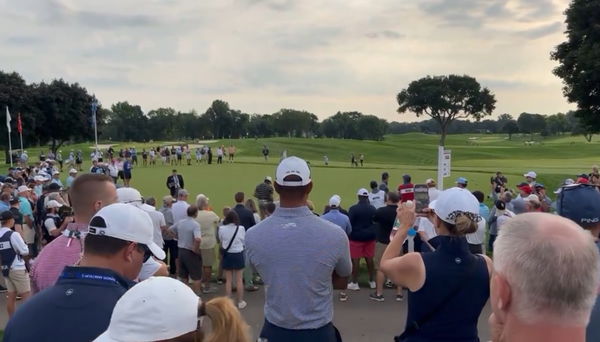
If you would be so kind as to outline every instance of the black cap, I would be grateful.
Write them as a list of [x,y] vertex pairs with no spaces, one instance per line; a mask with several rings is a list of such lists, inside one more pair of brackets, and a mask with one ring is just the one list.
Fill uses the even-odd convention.
[[500,210],[504,210],[506,209],[506,205],[503,201],[499,200],[498,199],[495,203],[495,205],[496,209]]
[[60,191],[61,188],[59,184],[55,183],[52,183],[48,185],[47,188],[48,191]]
[[5,211],[1,213],[0,214],[0,221],[4,222],[5,221],[12,219],[14,219],[13,213],[8,210]]
[[18,197],[12,196],[11,196],[9,200],[9,203],[12,204],[18,203],[20,202]]
[[377,188],[378,187],[378,183],[376,181],[372,180],[370,183],[370,188],[373,189]]

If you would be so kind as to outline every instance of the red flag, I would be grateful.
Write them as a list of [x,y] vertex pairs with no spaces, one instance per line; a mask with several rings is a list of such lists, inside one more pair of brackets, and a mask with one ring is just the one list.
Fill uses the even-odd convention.
[[19,133],[22,133],[22,126],[21,115],[19,112],[18,116],[17,125],[17,129]]

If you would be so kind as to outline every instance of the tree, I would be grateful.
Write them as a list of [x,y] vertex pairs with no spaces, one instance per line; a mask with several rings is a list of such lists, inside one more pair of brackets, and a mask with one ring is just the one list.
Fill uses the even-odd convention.
[[[88,91],[77,83],[69,84],[61,79],[55,80],[48,84],[43,82],[32,86],[32,101],[37,109],[42,114],[35,126],[35,132],[42,141],[49,141],[51,145],[51,151],[56,152],[66,141],[73,140],[81,140],[88,139],[93,136],[93,129],[90,104],[94,98],[86,92]],[[102,111],[98,111],[97,116],[97,120],[102,121]]]
[[594,133],[598,133],[591,126],[582,125],[581,120],[576,111],[571,111],[566,114],[565,118],[570,128],[572,135],[583,135],[587,142],[591,142]]
[[512,140],[512,135],[517,133],[519,132],[519,128],[516,120],[510,120],[506,122],[505,122],[503,127],[502,128],[502,132],[508,134],[509,140]]
[[475,78],[468,76],[448,75],[450,76],[430,76],[411,82],[407,89],[402,90],[397,96],[397,101],[399,105],[398,112],[403,113],[410,111],[415,113],[418,117],[427,115],[437,122],[441,131],[440,146],[444,146],[449,125],[457,119],[473,118],[478,121],[483,117],[492,114],[496,101],[494,95],[486,88],[482,88]]
[[569,123],[566,118],[565,114],[561,113],[556,114],[552,115],[546,117],[546,130],[548,134],[553,135],[560,134],[566,132],[570,132],[570,127]]
[[113,114],[108,121],[108,125],[114,125],[116,133],[115,139],[126,141],[141,141],[150,140],[151,138],[148,133],[148,117],[145,116],[140,106],[130,104],[126,101],[113,104],[111,108]]
[[580,122],[587,132],[600,132],[600,68],[598,62],[600,58],[600,2],[587,0],[573,0],[566,12],[567,40],[556,47],[550,57],[559,62],[559,66],[554,69],[554,74],[562,79],[564,84],[563,92],[569,102],[576,103],[578,108],[575,115],[581,120]]
[[539,114],[521,113],[517,120],[518,128],[521,133],[530,133],[530,134],[543,132],[546,126],[545,116]]

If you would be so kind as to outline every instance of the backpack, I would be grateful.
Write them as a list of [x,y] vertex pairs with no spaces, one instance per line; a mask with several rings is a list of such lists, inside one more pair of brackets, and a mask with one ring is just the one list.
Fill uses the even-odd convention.
[[51,218],[53,219],[55,224],[56,228],[60,227],[62,223],[62,218],[61,220],[60,216],[50,217],[46,214],[43,219],[41,224],[42,226],[42,230],[44,241],[45,239],[47,243],[49,243],[56,238],[55,237],[50,235],[47,228],[45,227],[45,223],[46,219]]

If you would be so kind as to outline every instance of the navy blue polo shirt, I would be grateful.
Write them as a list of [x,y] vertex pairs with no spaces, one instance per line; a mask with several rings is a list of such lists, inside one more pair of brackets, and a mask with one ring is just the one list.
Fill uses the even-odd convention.
[[21,341],[59,341],[63,342],[76,341],[92,341],[107,329],[115,305],[119,298],[134,284],[113,271],[108,269],[91,267],[71,267],[67,266],[55,285],[35,295],[16,310],[15,315],[9,320],[4,333],[4,342]]

